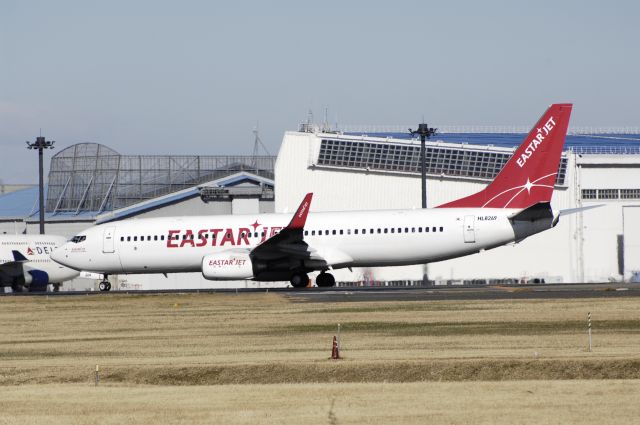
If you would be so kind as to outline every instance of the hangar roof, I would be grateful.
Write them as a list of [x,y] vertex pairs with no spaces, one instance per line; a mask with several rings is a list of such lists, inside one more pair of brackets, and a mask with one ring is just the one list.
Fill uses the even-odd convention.
[[21,219],[38,213],[38,194],[39,190],[37,186],[35,186],[0,195],[0,217],[7,219]]
[[[113,221],[129,217],[143,212],[179,202],[193,197],[200,196],[202,188],[214,188],[230,190],[237,190],[241,194],[246,191],[246,183],[249,182],[256,186],[267,188],[272,192],[274,184],[274,180],[243,171],[199,184],[179,191],[143,201],[114,211],[82,211],[74,212],[68,211],[46,212],[45,217],[47,222],[56,221],[92,221],[97,220],[98,223]],[[0,220],[8,221],[19,220],[38,220],[38,186],[0,195]]]
[[122,155],[106,146],[95,143],[81,143],[65,148],[52,157],[48,180],[47,213],[57,213],[68,212],[74,214],[93,211],[102,212],[115,211],[148,200],[152,200],[165,195],[181,191],[206,182],[245,171],[273,180],[274,156],[223,156],[185,155]]
[[[640,154],[640,134],[624,134],[608,133],[586,134],[567,134],[565,144],[565,149],[580,154]],[[526,135],[525,133],[437,133],[430,141],[440,141],[452,143],[463,143],[477,145],[511,148],[519,146]],[[392,132],[375,132],[365,134],[371,137],[393,138],[400,139],[413,139],[408,133]],[[362,135],[359,133],[347,133],[353,135]]]
[[274,181],[269,179],[246,172],[240,172],[214,180],[176,192],[156,198],[143,201],[115,211],[101,214],[97,218],[97,224],[124,219],[151,210],[192,198],[200,196],[204,198],[203,188],[208,188],[229,189],[247,182],[251,182],[256,186],[262,188],[266,186],[272,191],[274,186]]

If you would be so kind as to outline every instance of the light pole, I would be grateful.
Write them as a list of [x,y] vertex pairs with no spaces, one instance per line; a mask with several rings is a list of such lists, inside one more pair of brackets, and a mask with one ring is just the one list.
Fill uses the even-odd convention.
[[39,156],[39,214],[40,234],[45,234],[44,225],[44,215],[45,211],[44,200],[44,192],[43,169],[43,150],[49,148],[53,149],[54,147],[55,141],[45,141],[45,137],[40,136],[36,138],[36,142],[32,143],[26,140],[27,148],[30,149],[37,149]]
[[420,157],[421,171],[422,193],[422,208],[427,208],[426,185],[426,179],[425,144],[425,140],[436,134],[437,130],[436,128],[429,128],[427,123],[419,124],[418,129],[414,132],[410,127],[409,131],[411,135],[420,135],[421,142]]

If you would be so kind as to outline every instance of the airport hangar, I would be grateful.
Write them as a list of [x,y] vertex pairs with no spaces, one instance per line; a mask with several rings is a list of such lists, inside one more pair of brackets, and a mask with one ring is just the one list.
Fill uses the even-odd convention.
[[[402,134],[351,134],[323,131],[317,126],[304,124],[298,132],[286,132],[277,158],[266,156],[192,156],[122,155],[103,145],[91,143],[73,145],[57,153],[51,159],[46,200],[47,233],[71,236],[91,225],[119,219],[180,215],[254,214],[265,212],[293,212],[307,191],[315,192],[311,211],[420,208],[419,142]],[[438,284],[517,282],[581,282],[637,279],[640,266],[640,138],[637,131],[619,131],[569,135],[562,160],[553,201],[553,208],[564,209],[601,204],[602,207],[562,218],[555,229],[534,236],[514,246],[507,246],[458,259],[416,266],[344,270],[335,271],[340,284],[387,285],[421,285],[427,279]],[[478,191],[494,178],[523,139],[525,134],[502,133],[493,129],[480,133],[445,131],[426,143],[428,206],[432,207]],[[283,286],[288,283],[218,282],[204,280],[199,274],[110,276],[114,289],[140,289]],[[0,233],[36,233],[38,225],[37,188],[32,187],[0,196]],[[64,289],[93,287],[99,276],[83,275],[91,279],[79,279],[65,285]]]

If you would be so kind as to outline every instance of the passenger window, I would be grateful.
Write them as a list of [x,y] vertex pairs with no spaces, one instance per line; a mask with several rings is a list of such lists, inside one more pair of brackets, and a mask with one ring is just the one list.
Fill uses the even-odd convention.
[[412,227],[411,230],[412,233],[415,233],[415,227]]
[[418,232],[421,233],[422,231],[422,227],[418,227]]
[[315,230],[312,230],[311,235],[314,236],[315,236]]
[[164,235],[161,235],[161,240],[164,241]]
[[440,232],[443,232],[443,227],[441,227],[439,228]]
[[435,232],[437,231],[437,228],[436,227],[432,227],[432,231]]
[[343,229],[340,229],[339,234],[342,235],[343,235]]
[[358,229],[354,229],[354,234],[357,235],[358,233]]
[[157,241],[158,240],[158,236],[156,235],[154,235],[154,241]]
[[308,236],[308,231],[305,230],[304,235],[307,236]]
[[425,232],[429,232],[429,227],[425,227]]
[[127,242],[130,242],[131,241],[131,237],[129,235],[127,238]]
[[132,240],[137,241],[137,238],[139,237],[135,236],[134,235],[134,239]]
[[122,243],[124,241],[124,237],[122,237],[120,239]]
[[382,233],[381,232],[381,228],[378,228],[377,231],[378,234]]
[[384,232],[385,234],[388,233],[388,228],[384,228]]
[[395,233],[395,228],[391,228],[391,233]]

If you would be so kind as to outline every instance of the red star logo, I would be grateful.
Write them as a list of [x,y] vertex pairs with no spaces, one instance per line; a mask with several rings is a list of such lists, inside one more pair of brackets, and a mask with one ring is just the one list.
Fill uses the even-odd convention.
[[260,224],[257,220],[252,224],[251,225],[253,228],[255,232],[256,230],[260,225]]

